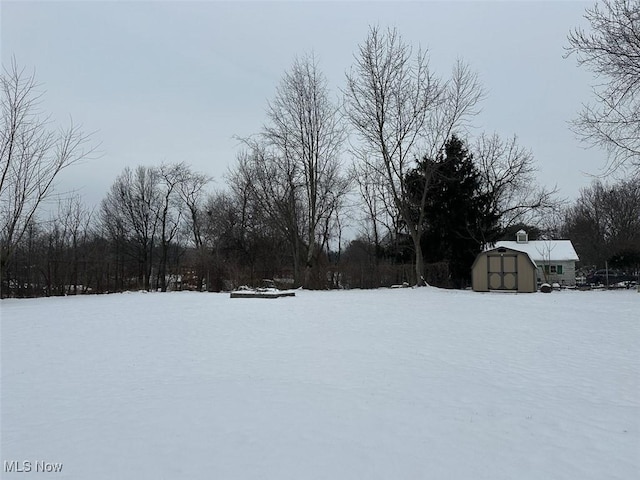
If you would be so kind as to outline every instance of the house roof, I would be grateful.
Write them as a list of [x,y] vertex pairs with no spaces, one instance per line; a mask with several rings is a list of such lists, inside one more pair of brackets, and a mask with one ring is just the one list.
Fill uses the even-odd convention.
[[514,241],[500,241],[495,243],[495,248],[503,247],[527,253],[534,262],[539,263],[558,261],[579,261],[579,258],[570,240],[538,240],[534,241],[529,241],[525,243],[521,243]]

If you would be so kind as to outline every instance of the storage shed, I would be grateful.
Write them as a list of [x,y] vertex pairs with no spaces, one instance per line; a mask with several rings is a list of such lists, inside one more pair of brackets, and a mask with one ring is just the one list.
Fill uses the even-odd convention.
[[525,252],[503,247],[499,247],[482,252],[478,255],[472,267],[472,286],[474,291],[484,292],[491,291],[537,292],[537,266],[530,256]]

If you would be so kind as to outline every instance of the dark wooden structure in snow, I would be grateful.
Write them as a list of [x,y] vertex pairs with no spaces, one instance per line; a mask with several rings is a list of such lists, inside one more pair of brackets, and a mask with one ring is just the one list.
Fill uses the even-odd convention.
[[235,291],[230,293],[230,298],[270,298],[291,297],[295,297],[295,292],[289,291],[284,291],[274,290],[268,289],[270,290],[241,290]]

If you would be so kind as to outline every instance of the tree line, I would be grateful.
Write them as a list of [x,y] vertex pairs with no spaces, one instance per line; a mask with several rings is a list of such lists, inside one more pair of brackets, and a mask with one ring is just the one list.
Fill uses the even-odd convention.
[[60,199],[58,208],[46,218],[40,213],[43,201],[51,197],[54,178],[61,170],[91,156],[90,138],[71,125],[70,129],[51,133],[37,108],[39,97],[36,80],[13,62],[2,75],[2,234],[0,251],[2,296],[24,296],[116,291],[186,289],[219,291],[272,279],[281,286],[315,288],[367,288],[402,283],[463,288],[469,285],[471,263],[483,248],[524,226],[545,236],[563,235],[574,240],[582,259],[597,266],[615,256],[622,264],[632,262],[638,250],[637,178],[612,185],[595,182],[574,204],[565,205],[555,189],[537,185],[534,156],[514,136],[505,138],[496,133],[471,134],[470,126],[486,94],[476,75],[463,61],[456,61],[448,78],[431,71],[425,51],[410,46],[395,29],[372,28],[356,52],[341,98],[335,98],[314,54],[298,57],[283,76],[267,108],[264,129],[241,139],[242,148],[221,189],[211,191],[212,178],[184,162],[123,169],[98,207],[89,210],[78,197]]

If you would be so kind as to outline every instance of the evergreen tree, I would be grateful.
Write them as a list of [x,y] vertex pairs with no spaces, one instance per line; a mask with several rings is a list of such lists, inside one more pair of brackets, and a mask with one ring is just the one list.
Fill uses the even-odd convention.
[[[464,288],[470,284],[471,266],[476,256],[481,250],[487,238],[495,236],[497,229],[497,216],[486,213],[487,200],[481,189],[479,173],[473,161],[473,156],[465,146],[463,141],[454,135],[446,144],[443,152],[434,160],[426,157],[419,161],[419,166],[409,174],[408,184],[413,191],[419,192],[419,186],[425,182],[420,172],[428,171],[433,172],[429,184],[425,219],[423,245],[426,262],[447,261],[449,268],[451,285],[458,288]],[[424,164],[429,163],[429,168]]]

